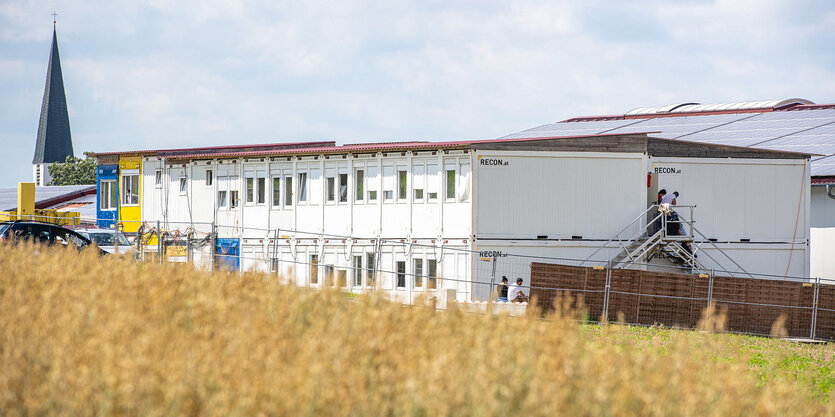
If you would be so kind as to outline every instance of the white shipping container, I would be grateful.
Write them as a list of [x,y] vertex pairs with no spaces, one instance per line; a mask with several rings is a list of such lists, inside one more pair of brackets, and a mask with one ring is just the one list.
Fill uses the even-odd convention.
[[480,151],[474,155],[475,192],[474,227],[477,239],[502,239],[535,238],[545,236],[550,239],[580,236],[584,239],[609,239],[629,223],[645,209],[646,191],[646,155],[633,153]]

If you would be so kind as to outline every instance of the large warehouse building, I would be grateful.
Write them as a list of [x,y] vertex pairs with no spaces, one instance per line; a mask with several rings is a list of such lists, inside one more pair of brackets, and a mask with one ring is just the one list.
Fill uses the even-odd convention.
[[[530,138],[444,142],[407,142],[335,146],[334,142],[323,142],[98,153],[100,220],[102,228],[118,221],[129,233],[159,227],[174,237],[216,232],[214,244],[198,250],[193,257],[196,263],[210,263],[212,252],[223,254],[214,261],[235,268],[277,271],[302,286],[336,285],[358,290],[375,288],[408,303],[420,292],[466,300],[486,299],[492,278],[502,275],[527,277],[532,257],[546,257],[556,262],[599,265],[613,260],[643,268],[665,268],[685,264],[693,270],[723,269],[731,273],[809,276],[810,170],[809,154],[665,139],[639,132],[584,135],[540,135]],[[683,193],[678,209],[690,238],[696,233],[698,259],[680,250],[686,237],[676,236],[662,242],[652,220],[657,212],[647,209],[665,183]],[[649,241],[653,246],[673,248],[662,255],[636,249]]]

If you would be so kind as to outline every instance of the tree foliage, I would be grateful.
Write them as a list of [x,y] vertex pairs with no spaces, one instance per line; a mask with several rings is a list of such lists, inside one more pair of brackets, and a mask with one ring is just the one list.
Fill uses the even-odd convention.
[[88,156],[84,158],[77,158],[69,155],[64,163],[56,163],[48,166],[49,172],[52,179],[48,185],[83,185],[96,183],[96,160]]

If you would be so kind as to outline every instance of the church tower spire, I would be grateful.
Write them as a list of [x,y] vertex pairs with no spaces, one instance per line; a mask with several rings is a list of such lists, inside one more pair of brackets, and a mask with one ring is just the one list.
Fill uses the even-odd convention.
[[72,144],[69,119],[57,41],[57,34],[54,26],[51,49],[41,110],[33,163],[33,180],[38,185],[47,185],[51,179],[47,167],[52,163],[65,161],[67,156],[74,156]]

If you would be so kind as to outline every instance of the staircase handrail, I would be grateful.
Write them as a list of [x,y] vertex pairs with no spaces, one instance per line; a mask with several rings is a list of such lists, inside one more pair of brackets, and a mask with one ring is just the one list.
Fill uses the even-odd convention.
[[[719,252],[726,258],[732,262],[740,271],[751,278],[755,278],[751,274],[747,272],[744,268],[720,248],[697,228],[693,225],[692,216],[691,220],[687,222],[690,225],[692,237],[695,241],[696,233],[702,238],[702,242],[706,242]],[[712,260],[718,264],[716,265],[723,266],[718,261],[712,257],[706,252],[702,251],[704,253]],[[727,268],[722,267],[723,270]],[[682,217],[681,215],[678,216]]]
[[[616,239],[620,240],[620,234],[629,229],[636,222],[640,220],[646,216],[652,209],[657,209],[658,205],[656,204],[652,204],[645,210],[616,234],[602,245],[578,265],[581,266],[588,261],[594,257],[600,250],[604,248],[610,243]],[[646,227],[646,226],[640,230],[639,233],[642,234]],[[653,223],[655,219],[653,221],[648,223],[648,225]],[[628,239],[631,241],[632,239]]]

